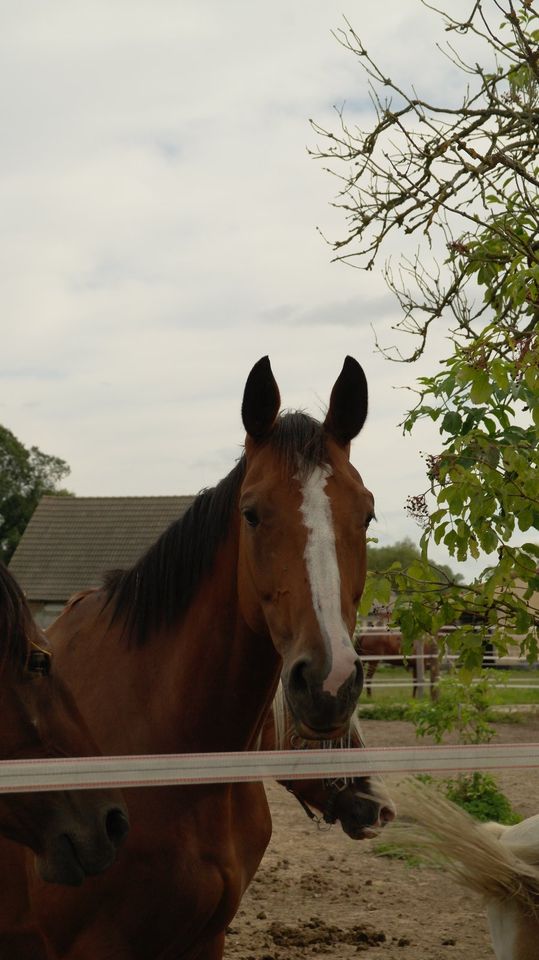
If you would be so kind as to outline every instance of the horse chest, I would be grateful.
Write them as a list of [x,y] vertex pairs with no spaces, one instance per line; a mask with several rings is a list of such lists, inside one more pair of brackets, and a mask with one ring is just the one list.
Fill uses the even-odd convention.
[[[131,792],[132,829],[129,840],[117,864],[106,874],[87,883],[82,891],[62,891],[61,898],[41,886],[40,914],[43,926],[60,957],[92,960],[106,952],[95,951],[114,936],[130,960],[188,960],[197,957],[201,945],[219,936],[233,918],[242,896],[262,857],[271,832],[271,823],[262,786],[248,784],[235,787],[201,788],[170,788]],[[139,806],[145,801],[145,818]]]
[[535,918],[524,915],[515,903],[490,901],[487,906],[487,914],[496,960],[536,960],[538,953],[539,926]]

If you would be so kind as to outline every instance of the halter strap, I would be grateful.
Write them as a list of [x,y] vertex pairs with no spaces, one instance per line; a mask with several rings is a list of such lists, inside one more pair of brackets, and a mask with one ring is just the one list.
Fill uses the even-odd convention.
[[33,640],[30,643],[30,648],[26,664],[26,671],[43,676],[49,675],[51,667],[52,657],[52,651]]

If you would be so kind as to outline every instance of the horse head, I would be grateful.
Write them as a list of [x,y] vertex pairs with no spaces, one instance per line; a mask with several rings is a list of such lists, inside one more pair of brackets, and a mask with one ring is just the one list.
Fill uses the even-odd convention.
[[[98,751],[70,693],[53,669],[53,658],[47,639],[34,622],[21,589],[7,569],[0,563],[0,759],[41,759],[52,756],[95,755]],[[0,836],[30,848],[35,853],[38,870],[43,879],[56,883],[78,886],[85,877],[102,872],[113,863],[129,828],[127,810],[117,790],[60,791],[0,794]]]
[[246,431],[245,468],[239,503],[241,518],[239,565],[240,606],[245,620],[256,633],[268,633],[282,661],[282,676],[286,697],[300,735],[314,739],[331,739],[342,735],[355,708],[363,683],[362,667],[351,641],[366,574],[366,531],[374,512],[373,498],[350,461],[350,442],[360,432],[367,414],[367,383],[361,366],[348,356],[332,391],[326,419],[322,424],[301,413],[280,413],[280,394],[267,357],[256,363],[246,383],[241,414]]

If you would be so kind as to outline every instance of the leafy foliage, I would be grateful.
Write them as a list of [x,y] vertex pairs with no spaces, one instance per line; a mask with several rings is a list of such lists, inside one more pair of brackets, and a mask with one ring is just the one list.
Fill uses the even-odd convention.
[[[376,546],[370,541],[367,546],[367,565],[370,572],[382,573],[396,563],[402,568],[409,567],[413,562],[422,560],[420,551],[410,538],[406,538],[389,545]],[[446,565],[438,564],[436,568],[449,580],[453,579],[457,582],[462,579],[461,575],[455,573]]]
[[[537,202],[539,174],[539,12],[533,0],[475,0],[468,19],[460,22],[451,13],[438,11],[451,38],[448,55],[465,76],[463,100],[455,106],[432,103],[402,89],[375,64],[349,22],[336,36],[359,60],[368,78],[375,114],[372,130],[350,128],[341,110],[337,133],[312,125],[328,144],[313,155],[330,162],[330,172],[339,179],[341,189],[335,205],[344,211],[349,232],[333,244],[337,258],[369,270],[395,234],[406,251],[406,237],[419,236],[420,244],[414,254],[404,253],[396,270],[387,263],[384,275],[403,312],[395,328],[413,344],[405,355],[397,345],[382,350],[389,359],[413,363],[423,354],[436,322],[442,323],[451,354],[440,359],[441,371],[418,379],[415,405],[404,419],[404,431],[409,434],[421,418],[439,424],[442,448],[426,457],[427,488],[408,497],[407,508],[423,529],[420,560],[376,574],[367,585],[365,603],[383,599],[394,590],[399,596],[396,618],[409,642],[424,633],[435,634],[444,623],[458,626],[450,641],[470,666],[481,663],[482,639],[477,629],[493,630],[492,640],[502,654],[515,633],[530,660],[537,658],[539,611],[534,595],[539,591],[539,544],[529,532],[539,525],[538,467],[539,385],[539,212]],[[475,582],[464,585],[434,569],[428,560],[431,544],[443,544],[457,562],[486,555],[494,558]],[[467,62],[454,43],[470,36],[483,47],[484,65]]]
[[494,733],[489,714],[490,696],[494,680],[486,671],[476,682],[464,679],[456,673],[442,678],[439,685],[439,696],[437,700],[423,700],[415,702],[409,709],[409,719],[415,724],[417,737],[431,736],[438,745],[449,731],[456,731],[461,743],[489,743]]
[[509,825],[517,823],[522,819],[519,814],[514,811],[507,797],[500,790],[496,781],[491,775],[480,772],[475,772],[469,775],[462,775],[457,778],[444,781],[445,791],[447,798],[462,807],[479,821],[486,822],[492,821]]
[[[468,677],[456,674],[443,678],[440,685],[440,695],[438,701],[425,701],[414,704],[409,711],[409,718],[415,723],[417,737],[429,735],[439,744],[447,733],[457,731],[459,743],[489,743],[494,733],[489,712],[490,696],[495,678],[485,671],[475,683]],[[468,774],[461,774],[454,779],[443,779],[442,784],[446,796],[452,801],[467,810],[471,815],[484,822],[491,820],[507,824],[517,823],[521,818],[512,808],[508,799],[500,790],[494,776],[478,771]]]
[[65,493],[56,487],[70,471],[68,466],[62,459],[45,454],[35,446],[28,449],[6,428],[0,425],[0,560],[7,564],[18,542],[41,497],[46,494]]

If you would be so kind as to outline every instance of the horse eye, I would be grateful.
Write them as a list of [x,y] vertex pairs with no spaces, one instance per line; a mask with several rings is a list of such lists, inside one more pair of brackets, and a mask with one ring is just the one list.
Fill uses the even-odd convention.
[[254,528],[258,526],[260,522],[258,515],[254,509],[250,508],[243,511],[243,516],[250,527]]

